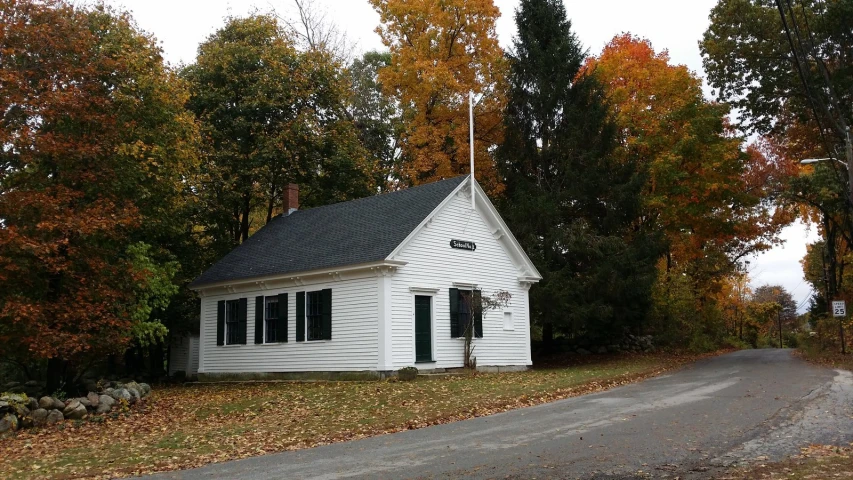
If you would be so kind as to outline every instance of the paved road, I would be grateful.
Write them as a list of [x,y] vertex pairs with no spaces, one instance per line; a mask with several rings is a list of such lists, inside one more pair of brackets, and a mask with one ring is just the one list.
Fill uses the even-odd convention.
[[846,444],[853,440],[853,373],[811,366],[791,355],[791,350],[746,350],[702,361],[677,372],[613,390],[491,416],[356,441],[211,465],[193,470],[163,474],[161,478],[188,479],[227,478],[242,479],[429,478],[567,478],[600,479],[667,478],[699,479],[712,478],[731,465],[768,457],[771,461],[797,452],[799,447],[813,443]]

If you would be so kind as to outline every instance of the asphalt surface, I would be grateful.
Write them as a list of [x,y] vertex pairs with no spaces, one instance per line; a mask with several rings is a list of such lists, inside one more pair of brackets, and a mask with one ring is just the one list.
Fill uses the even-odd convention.
[[794,357],[789,350],[767,349],[742,351],[704,360],[674,373],[603,392],[471,420],[325,446],[209,465],[198,469],[160,474],[157,478],[188,479],[230,478],[239,479],[433,478],[561,478],[606,479],[660,478],[711,479],[732,465],[779,459],[798,452],[800,447],[813,443],[848,445],[853,439],[853,373],[813,366]]

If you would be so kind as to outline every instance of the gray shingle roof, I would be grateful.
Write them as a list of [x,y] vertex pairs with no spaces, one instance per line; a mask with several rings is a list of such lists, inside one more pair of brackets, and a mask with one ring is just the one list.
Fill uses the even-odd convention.
[[191,283],[191,288],[222,282],[344,266],[383,260],[468,176],[454,178],[390,193],[295,212],[277,217],[221,259]]

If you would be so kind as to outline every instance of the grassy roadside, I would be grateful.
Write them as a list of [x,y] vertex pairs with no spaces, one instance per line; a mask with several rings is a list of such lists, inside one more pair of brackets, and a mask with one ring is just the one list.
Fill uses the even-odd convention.
[[794,480],[829,479],[834,478],[853,478],[853,449],[848,447],[813,446],[803,449],[800,455],[785,460],[781,462],[756,465],[730,471],[718,480],[742,480],[775,479],[783,478]]
[[828,367],[849,370],[853,371],[853,354],[849,353],[844,355],[837,351],[821,350],[814,348],[800,348],[794,353],[807,361],[819,364]]
[[656,354],[606,357],[593,356],[569,359],[571,365],[516,373],[486,374],[405,382],[255,383],[163,387],[155,389],[149,402],[118,417],[64,423],[63,425],[19,432],[16,436],[0,440],[0,476],[18,478],[108,478],[195,467],[204,464],[286,450],[298,449],[475,417],[598,391],[652,377],[694,360],[698,357]]

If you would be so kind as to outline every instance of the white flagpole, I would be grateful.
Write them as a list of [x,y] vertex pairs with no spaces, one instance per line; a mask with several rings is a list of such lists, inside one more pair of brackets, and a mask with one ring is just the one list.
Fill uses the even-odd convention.
[[470,157],[471,195],[471,203],[472,211],[475,207],[474,168],[474,126],[473,105],[474,97],[473,90],[469,90],[469,135]]

